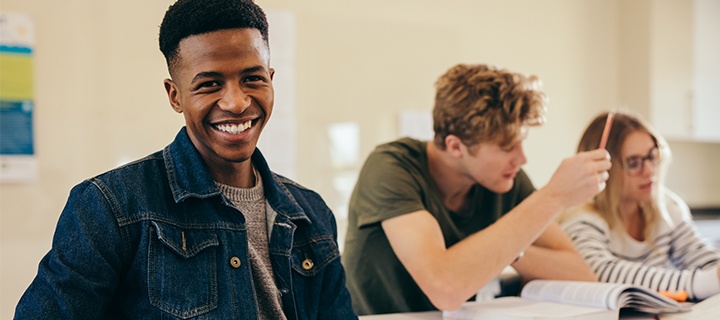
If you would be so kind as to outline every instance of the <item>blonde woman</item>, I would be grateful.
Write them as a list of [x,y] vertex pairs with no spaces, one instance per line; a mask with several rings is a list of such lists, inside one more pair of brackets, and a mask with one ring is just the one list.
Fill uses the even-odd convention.
[[[676,292],[685,291],[691,300],[701,300],[720,292],[720,256],[717,251],[699,237],[687,205],[676,195],[663,186],[663,177],[670,159],[670,151],[665,140],[640,118],[627,113],[617,112],[611,125],[606,147],[611,156],[612,166],[606,188],[589,203],[569,210],[560,216],[560,222],[578,250],[591,267],[600,281],[640,285],[654,290]],[[578,152],[596,149],[601,139],[608,113],[604,113],[597,116],[590,124],[583,135],[578,147]]]

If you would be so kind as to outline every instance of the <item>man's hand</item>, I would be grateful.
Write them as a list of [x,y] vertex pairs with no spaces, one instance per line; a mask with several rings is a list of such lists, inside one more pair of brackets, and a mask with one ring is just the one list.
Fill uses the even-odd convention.
[[609,153],[604,149],[598,149],[579,153],[577,155],[564,159],[553,175],[549,183],[543,188],[565,208],[580,204],[604,190],[609,175],[608,171],[611,167],[611,163]]

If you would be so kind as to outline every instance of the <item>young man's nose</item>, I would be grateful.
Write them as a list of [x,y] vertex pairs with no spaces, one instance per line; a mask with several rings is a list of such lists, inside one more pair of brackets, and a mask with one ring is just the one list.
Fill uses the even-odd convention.
[[513,164],[517,166],[521,166],[525,164],[527,161],[527,159],[524,152],[524,150],[521,145],[517,150],[516,153],[513,158]]
[[225,88],[222,98],[218,103],[219,107],[224,110],[239,114],[249,107],[251,103],[251,97],[244,92],[242,87],[237,85],[230,85]]

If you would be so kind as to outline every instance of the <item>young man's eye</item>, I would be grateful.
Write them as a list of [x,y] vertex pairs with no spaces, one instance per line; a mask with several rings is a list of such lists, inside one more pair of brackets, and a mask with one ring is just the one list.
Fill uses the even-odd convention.
[[220,83],[216,81],[209,81],[201,83],[199,87],[219,87],[220,85]]
[[209,92],[213,92],[219,89],[222,85],[222,83],[218,81],[205,81],[197,84],[194,90],[199,92],[202,93]]
[[261,76],[253,75],[252,75],[245,78],[245,82],[253,82],[264,81],[265,78]]

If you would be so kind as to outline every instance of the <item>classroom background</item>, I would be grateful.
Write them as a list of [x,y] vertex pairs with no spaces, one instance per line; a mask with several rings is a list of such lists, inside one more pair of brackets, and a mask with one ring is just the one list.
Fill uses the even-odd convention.
[[[344,233],[347,201],[361,164],[374,146],[406,134],[424,138],[431,134],[429,115],[433,104],[435,79],[456,63],[488,63],[541,78],[550,101],[545,125],[531,129],[524,146],[528,161],[525,168],[538,188],[546,183],[561,159],[573,154],[582,131],[593,116],[606,109],[629,109],[651,121],[668,139],[675,156],[666,184],[684,199],[704,222],[703,231],[710,237],[720,238],[720,224],[720,126],[713,124],[720,119],[720,100],[706,88],[720,88],[720,71],[715,57],[720,56],[719,18],[720,8],[713,0],[465,0],[443,1],[415,0],[257,0],[270,16],[271,65],[276,67],[276,107],[259,147],[270,157],[271,168],[320,193],[338,216],[339,232]],[[1,0],[0,12],[24,14],[32,18],[34,35],[33,61],[33,130],[36,179],[0,183],[0,319],[10,319],[19,298],[36,273],[38,262],[50,247],[54,227],[72,186],[85,179],[158,150],[169,144],[185,121],[170,108],[162,82],[169,75],[157,43],[158,26],[171,0]]]

